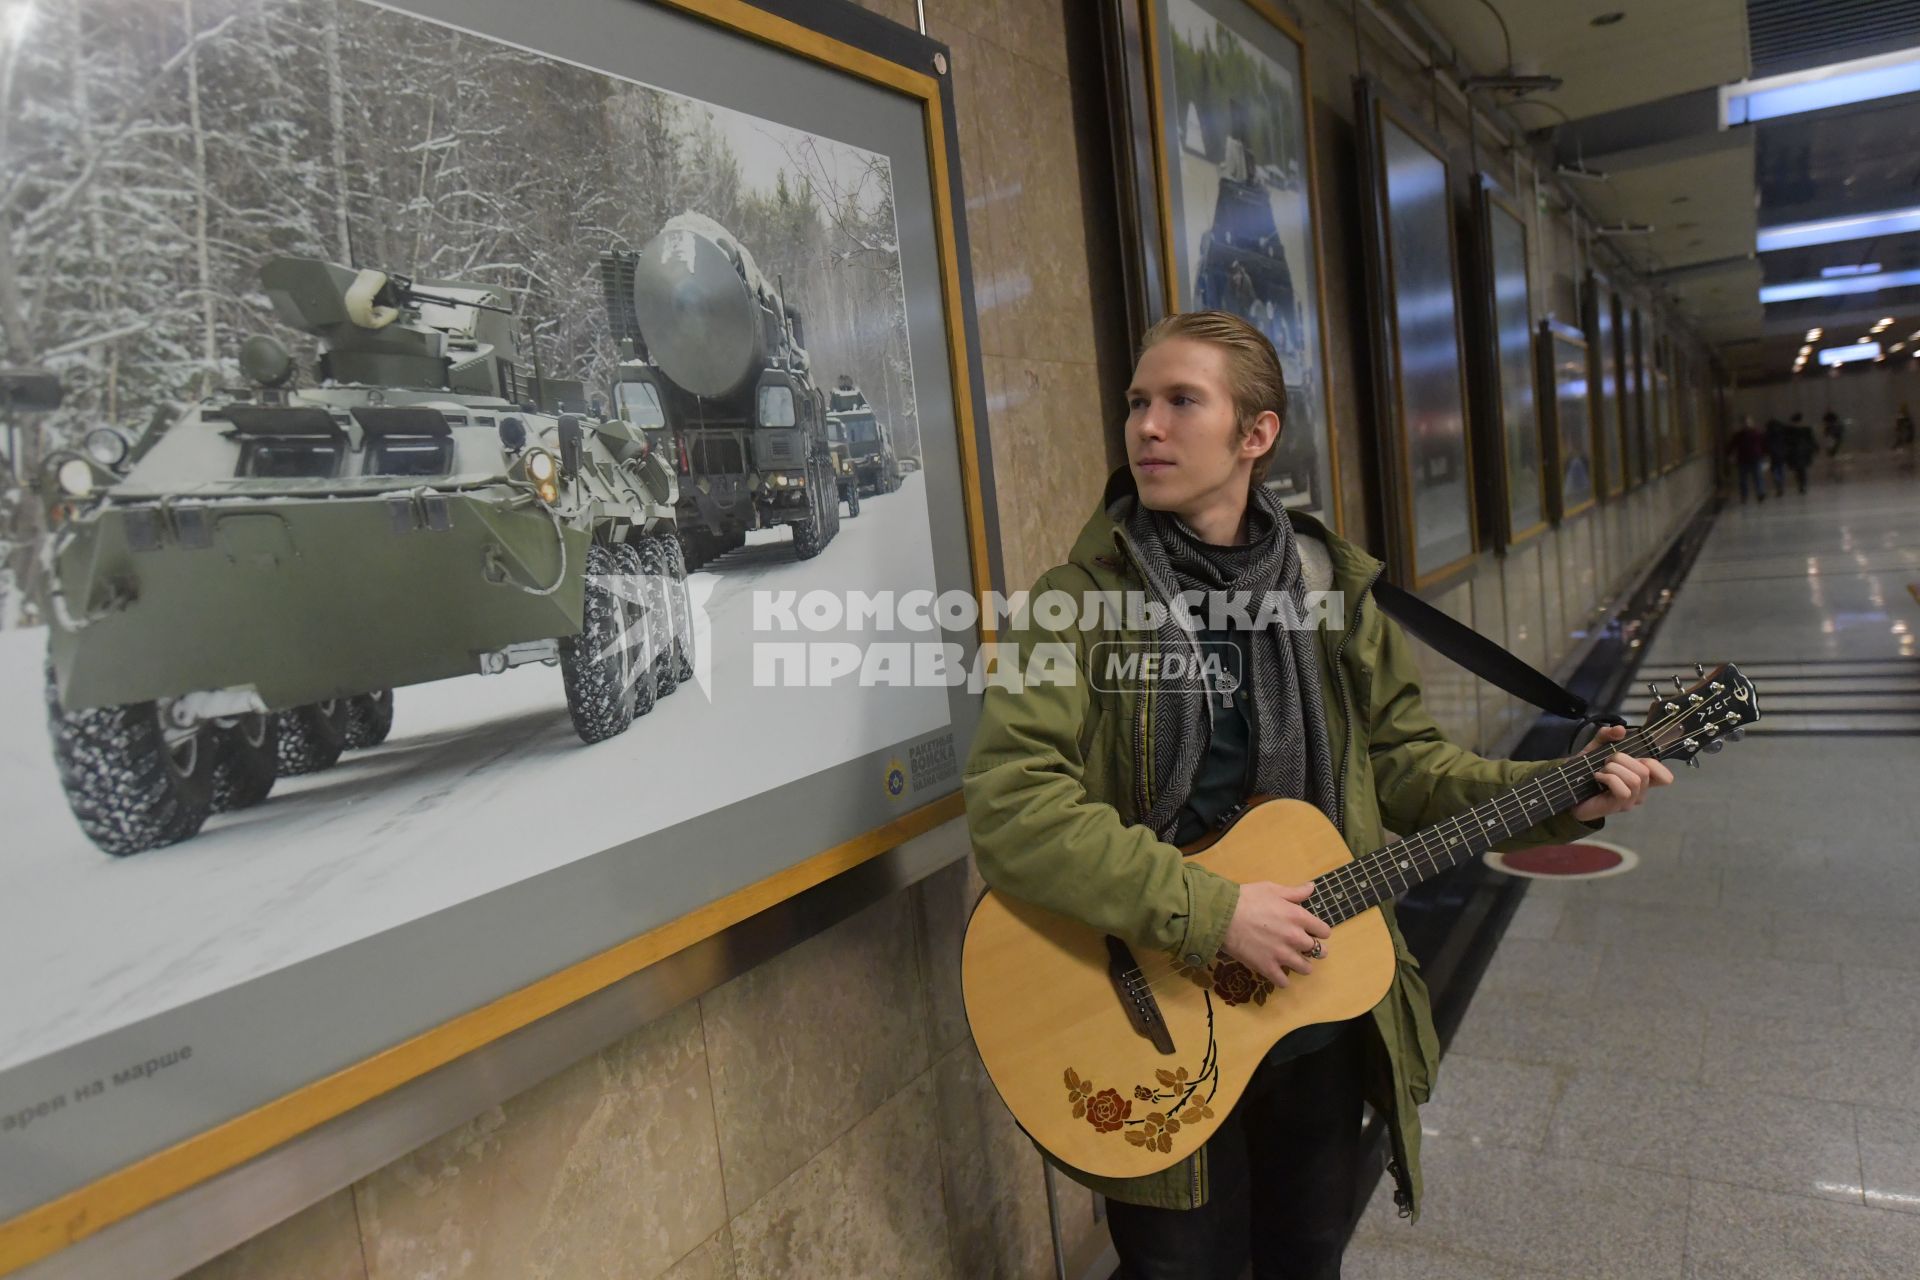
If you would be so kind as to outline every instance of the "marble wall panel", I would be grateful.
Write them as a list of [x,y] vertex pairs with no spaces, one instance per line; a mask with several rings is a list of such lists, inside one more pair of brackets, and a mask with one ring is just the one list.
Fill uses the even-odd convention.
[[688,1005],[370,1176],[355,1187],[369,1280],[568,1280],[582,1276],[618,1275],[624,1280],[651,1280],[722,1227],[727,1221],[707,1064],[697,1007]]
[[359,1224],[351,1189],[343,1189],[239,1246],[188,1273],[184,1280],[366,1280],[367,1272],[362,1254]]
[[770,1189],[730,1224],[738,1280],[786,1280],[790,1277],[887,1277],[899,1280],[960,1280],[948,1251],[933,1073],[926,1071]]
[[1549,530],[1538,539],[1540,557],[1546,653],[1549,671],[1557,670],[1568,655],[1567,630],[1564,624],[1566,597],[1561,574],[1561,543],[1568,535],[1567,527],[1563,525]]
[[960,955],[966,924],[984,886],[970,857],[953,863],[912,888],[930,1053],[935,1059],[968,1041],[969,1033],[960,987]]
[[[1481,742],[1478,696],[1475,677],[1419,641],[1410,639],[1410,647],[1420,674],[1424,705],[1446,738],[1455,743],[1469,746]],[[1430,604],[1468,626],[1474,626],[1472,586],[1463,582],[1443,593],[1428,599]]]
[[879,902],[700,999],[728,1207],[736,1216],[927,1068],[930,1061],[911,896],[903,892]]
[[[1508,620],[1503,581],[1507,568],[1507,558],[1499,558],[1470,584],[1473,626],[1482,635],[1502,644],[1507,644]],[[1491,683],[1476,677],[1472,681],[1478,700],[1478,715],[1481,737],[1472,745],[1481,752],[1490,751],[1507,733],[1517,712],[1518,703],[1515,698]]]
[[1100,393],[1097,368],[1090,365],[989,357],[985,360],[993,418],[992,443],[1004,566],[1009,590],[1027,590],[1042,571],[1063,561],[1082,526],[1095,513],[1106,478],[1106,447],[1100,422]]
[[[1087,235],[1080,177],[1080,142],[1073,129],[1073,97],[1065,76],[1045,70],[985,36],[975,35],[964,47],[975,63],[970,86],[977,91],[971,108],[983,158],[982,175],[987,188],[986,223],[996,253],[992,264],[993,322],[981,325],[985,354],[1092,363],[1096,358],[1095,317],[1088,303]],[[1036,121],[1054,122],[1055,127],[1035,128]]]
[[1050,1270],[1052,1251],[1041,1158],[998,1098],[971,1043],[964,1043],[940,1059],[934,1070],[950,1246],[955,1270],[962,1277],[1038,1277]]

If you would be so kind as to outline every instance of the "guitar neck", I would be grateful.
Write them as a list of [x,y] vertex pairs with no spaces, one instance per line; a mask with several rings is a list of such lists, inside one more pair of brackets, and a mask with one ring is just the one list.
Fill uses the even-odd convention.
[[1611,750],[1578,756],[1456,816],[1361,857],[1321,877],[1304,905],[1331,926],[1394,898],[1430,877],[1487,852],[1498,844],[1572,808],[1603,789],[1594,776],[1616,750],[1639,758],[1659,755],[1658,743],[1643,729],[1635,729]]

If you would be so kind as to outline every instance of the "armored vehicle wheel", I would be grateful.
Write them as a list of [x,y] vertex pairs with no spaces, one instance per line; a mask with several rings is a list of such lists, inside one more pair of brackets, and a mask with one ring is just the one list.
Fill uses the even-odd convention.
[[215,813],[236,811],[257,805],[268,796],[278,776],[275,722],[273,716],[263,713],[243,716],[230,726],[208,726],[214,761],[212,780],[211,810]]
[[340,698],[302,705],[289,710],[274,713],[278,776],[294,776],[322,771],[335,765],[347,744],[349,699]]
[[679,664],[676,660],[677,637],[686,607],[684,593],[674,571],[676,563],[671,552],[673,541],[670,537],[645,537],[637,549],[640,571],[646,578],[646,631],[657,695],[663,698],[676,691],[681,678]]
[[687,585],[687,567],[680,555],[678,539],[670,536],[660,538],[668,559],[668,575],[674,602],[673,614],[675,621],[673,645],[676,661],[676,679],[681,682],[693,679],[696,645],[690,597]]
[[611,547],[612,558],[624,583],[618,594],[624,614],[623,624],[634,718],[649,714],[661,693],[657,679],[658,657],[664,650],[664,629],[659,622],[664,607],[654,597],[655,584],[649,580],[640,552],[630,544]]
[[817,496],[811,495],[807,521],[791,525],[795,555],[797,560],[808,560],[818,555],[823,547],[824,535]]
[[380,745],[388,736],[392,725],[394,703],[391,689],[356,696],[348,700],[346,745],[348,749],[360,749]]
[[825,467],[817,468],[815,493],[825,524],[826,539],[829,543],[839,530],[839,505],[837,491],[830,473]]
[[613,550],[597,544],[588,548],[582,625],[578,634],[561,640],[561,667],[570,716],[581,740],[592,744],[620,734],[629,726],[633,717],[632,666],[625,611],[609,580],[618,570]]
[[48,664],[46,694],[48,726],[57,771],[71,809],[81,829],[100,850],[115,856],[126,856],[185,840],[199,831],[211,809],[214,756],[205,727],[180,728],[168,719],[166,701],[67,711],[59,704],[55,674]]

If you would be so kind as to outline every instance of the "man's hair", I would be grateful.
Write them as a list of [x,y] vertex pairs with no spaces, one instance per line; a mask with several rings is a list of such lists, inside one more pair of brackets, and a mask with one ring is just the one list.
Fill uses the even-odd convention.
[[[1272,411],[1278,416],[1283,431],[1286,425],[1288,401],[1283,370],[1272,343],[1255,327],[1233,314],[1215,309],[1173,313],[1152,326],[1143,336],[1136,359],[1158,343],[1170,338],[1183,338],[1213,345],[1226,353],[1229,389],[1239,434],[1244,438],[1261,412]],[[1280,437],[1276,432],[1274,447],[1254,460],[1251,479],[1255,485],[1263,481]]]

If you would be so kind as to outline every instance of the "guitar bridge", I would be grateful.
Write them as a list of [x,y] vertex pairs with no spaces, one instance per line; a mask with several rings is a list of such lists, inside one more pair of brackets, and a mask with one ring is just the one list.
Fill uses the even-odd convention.
[[1116,937],[1108,934],[1105,939],[1109,958],[1109,977],[1134,1030],[1152,1043],[1162,1055],[1173,1055],[1176,1051],[1169,1030],[1149,986],[1128,946]]

